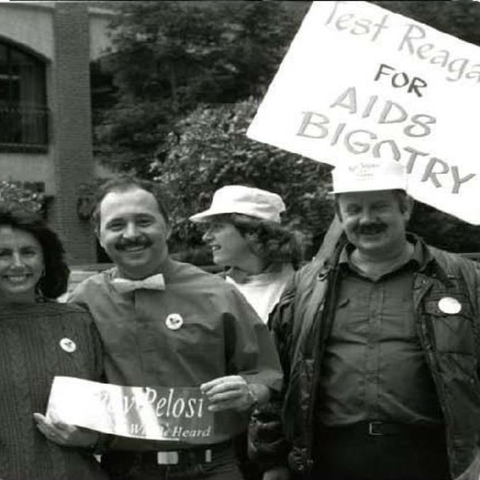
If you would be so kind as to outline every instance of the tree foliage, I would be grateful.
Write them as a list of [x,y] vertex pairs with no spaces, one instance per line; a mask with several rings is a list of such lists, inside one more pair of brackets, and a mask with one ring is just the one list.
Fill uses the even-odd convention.
[[208,208],[214,190],[229,184],[241,184],[269,190],[281,195],[288,207],[284,220],[288,226],[303,233],[311,255],[313,245],[317,244],[333,217],[331,198],[328,194],[330,167],[247,138],[246,131],[257,110],[260,101],[250,99],[234,104],[215,106],[200,106],[176,125],[176,133],[169,136],[168,154],[165,162],[152,162],[152,171],[171,196],[171,208],[173,220],[173,243],[184,246],[199,243],[198,229],[187,219],[191,215]]
[[[421,202],[416,202],[410,224],[410,230],[421,236],[426,242],[439,248],[454,252],[480,252],[480,226],[473,226]],[[476,209],[476,206],[471,207]]]
[[[119,2],[121,11],[112,29],[114,49],[108,60],[108,67],[113,76],[117,90],[114,102],[95,114],[96,157],[115,169],[133,171],[142,177],[155,178],[163,184],[172,201],[174,228],[171,242],[179,248],[200,244],[199,231],[187,220],[190,215],[208,206],[213,191],[227,184],[243,183],[278,192],[285,199],[288,209],[287,222],[304,232],[313,252],[317,248],[333,212],[326,192],[329,180],[326,169],[315,162],[248,140],[245,135],[246,128],[278,67],[309,6],[309,2],[262,2],[246,1],[152,2]],[[466,41],[480,45],[480,31],[477,27],[480,14],[480,3],[467,0],[447,1],[372,1],[377,5],[421,22]],[[432,244],[454,251],[480,250],[480,230],[425,205],[417,204],[411,228],[421,234]],[[329,45],[318,48],[333,48]]]
[[465,41],[478,45],[480,45],[480,29],[478,28],[480,16],[480,5],[477,1],[467,0],[448,1],[440,0],[431,0],[427,1],[423,0],[406,1],[396,0],[381,0],[371,2],[390,11],[401,14]]
[[261,97],[274,74],[301,20],[300,10],[294,16],[280,4],[269,2],[224,1],[180,2],[121,2],[121,12],[112,27],[113,54],[109,58],[108,65],[118,89],[116,103],[97,117],[99,122],[95,128],[97,157],[103,162],[122,170],[134,170],[141,175],[148,176],[148,165],[155,155],[161,159],[165,152],[159,145],[163,145],[174,123],[202,103],[230,103],[253,96]]
[[0,181],[0,207],[21,209],[31,211],[36,213],[43,214],[44,203],[45,199],[43,193],[37,192],[31,189],[24,187],[20,182],[8,181]]

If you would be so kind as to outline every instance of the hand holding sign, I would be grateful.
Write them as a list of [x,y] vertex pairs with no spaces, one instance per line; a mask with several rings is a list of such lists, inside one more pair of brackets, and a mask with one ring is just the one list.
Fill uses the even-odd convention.
[[253,393],[249,385],[243,377],[239,376],[227,376],[220,377],[209,382],[202,384],[200,388],[202,392],[206,395],[210,403],[208,410],[213,412],[217,412],[231,409],[239,411],[248,411],[256,402],[256,397]]
[[106,384],[70,377],[54,377],[46,415],[35,414],[39,429],[50,439],[58,444],[91,446],[95,443],[93,437],[87,437],[91,430],[125,437],[164,441],[168,444],[182,442],[188,444],[218,443],[225,440],[225,433],[215,433],[214,414],[206,410],[206,399],[198,387],[135,387]]
[[62,422],[54,412],[50,412],[48,416],[45,416],[39,413],[34,413],[34,418],[38,428],[45,436],[49,440],[60,445],[74,447],[93,447],[97,442],[99,437],[99,433],[91,430],[84,429]]

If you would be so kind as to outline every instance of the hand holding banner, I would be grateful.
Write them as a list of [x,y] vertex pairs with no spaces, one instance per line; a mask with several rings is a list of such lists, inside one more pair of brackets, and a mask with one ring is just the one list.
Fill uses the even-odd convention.
[[199,388],[137,387],[129,387],[106,384],[69,377],[55,377],[50,394],[47,413],[54,411],[60,420],[66,423],[109,434],[137,438],[194,444],[207,444],[219,442],[214,426],[215,415],[207,410],[207,400]]

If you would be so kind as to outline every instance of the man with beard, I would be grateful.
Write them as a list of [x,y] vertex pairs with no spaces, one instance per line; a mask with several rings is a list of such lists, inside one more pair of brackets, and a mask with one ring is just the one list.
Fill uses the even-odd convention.
[[272,326],[286,379],[283,400],[283,425],[286,439],[262,445],[262,430],[269,430],[260,421],[254,431],[258,454],[268,453],[269,470],[263,480],[287,478],[286,458],[294,478],[332,480],[445,480],[455,478],[467,469],[478,451],[480,402],[479,362],[480,334],[480,277],[478,266],[463,258],[428,246],[418,237],[405,232],[414,202],[406,194],[407,171],[400,164],[374,161],[338,167],[332,172],[336,211],[346,236],[329,258],[318,258],[297,273],[287,287],[273,316]]
[[[168,215],[157,186],[150,182],[130,177],[119,177],[108,182],[100,189],[93,215],[97,235],[101,244],[115,264],[113,268],[89,278],[78,286],[70,300],[86,305],[93,316],[104,343],[106,380],[116,385],[154,387],[200,387],[208,402],[208,408],[215,413],[221,428],[215,443],[194,446],[183,440],[169,444],[116,437],[109,441],[101,461],[113,479],[144,480],[169,478],[239,480],[241,476],[233,454],[232,437],[247,428],[251,409],[269,400],[270,392],[280,389],[282,376],[274,344],[266,327],[240,293],[222,279],[190,265],[174,261],[168,256],[167,240],[170,230]],[[51,422],[50,428],[66,431],[73,428]]]

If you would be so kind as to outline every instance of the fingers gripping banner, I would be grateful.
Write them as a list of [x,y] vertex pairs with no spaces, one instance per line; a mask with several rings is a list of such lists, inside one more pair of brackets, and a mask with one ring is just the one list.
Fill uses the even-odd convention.
[[139,387],[129,387],[106,384],[69,377],[55,377],[51,390],[47,412],[53,412],[63,422],[109,434],[135,438],[197,444],[208,444],[218,442],[219,429],[215,427],[215,414],[207,410],[207,401],[199,388]]

